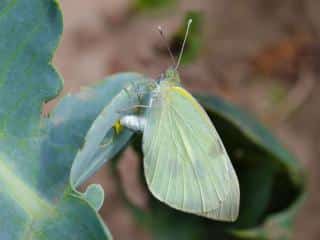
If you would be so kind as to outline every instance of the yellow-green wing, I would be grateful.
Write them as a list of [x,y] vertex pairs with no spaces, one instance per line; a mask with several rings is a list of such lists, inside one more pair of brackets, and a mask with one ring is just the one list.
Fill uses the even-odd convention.
[[219,136],[206,113],[193,97],[186,91],[179,87],[166,87],[161,89],[159,95],[153,99],[151,108],[147,111],[146,116],[147,123],[143,135],[144,169],[148,186],[150,190],[156,198],[174,208],[206,217],[219,220],[232,221],[236,219],[238,215],[239,203],[239,187],[238,180],[229,158],[221,141]]
[[224,221],[234,221],[237,219],[239,212],[240,195],[240,191],[237,177],[232,165],[230,161],[229,160],[230,170],[230,191],[225,201],[216,209],[209,212],[201,213],[198,214],[198,215],[213,219]]

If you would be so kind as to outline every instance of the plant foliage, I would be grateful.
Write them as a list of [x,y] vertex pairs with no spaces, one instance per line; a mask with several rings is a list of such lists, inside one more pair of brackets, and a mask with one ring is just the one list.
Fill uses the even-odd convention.
[[[64,97],[48,117],[41,114],[43,104],[57,96],[62,89],[62,81],[50,62],[57,45],[62,31],[62,19],[58,4],[53,0],[1,0],[0,5],[0,149],[0,239],[10,240],[21,239],[45,240],[62,239],[110,239],[111,235],[97,212],[103,204],[104,194],[102,186],[94,184],[89,186],[83,194],[76,189],[91,176],[108,160],[125,148],[134,135],[131,131],[124,129],[118,131],[114,126],[122,115],[126,114],[126,109],[133,109],[135,105],[144,103],[149,96],[151,81],[142,75],[134,73],[123,73],[110,76],[94,86],[85,88],[78,93]],[[152,198],[150,203],[151,211],[147,212],[134,206],[128,201],[138,221],[155,235],[155,239],[205,239],[209,236],[219,236],[231,231],[233,236],[244,239],[270,239],[289,235],[293,218],[303,194],[303,179],[300,167],[295,160],[265,128],[234,106],[212,96],[197,96],[208,112],[226,145],[240,178],[242,199],[240,218],[235,224],[223,224],[175,211]],[[136,141],[137,150],[141,147]]]

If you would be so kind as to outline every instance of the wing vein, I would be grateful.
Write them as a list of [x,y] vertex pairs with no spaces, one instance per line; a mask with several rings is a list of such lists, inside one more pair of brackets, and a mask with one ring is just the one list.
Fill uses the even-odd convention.
[[[212,183],[214,186],[214,190],[216,193],[220,202],[222,202],[224,200],[220,194],[217,190],[216,181],[213,179],[212,178],[211,174],[208,174],[209,178],[211,179]],[[191,127],[184,119],[181,115],[174,107],[175,106],[170,106],[181,120],[181,121],[185,123],[191,131],[193,133],[194,133],[193,129]],[[210,158],[211,156],[210,157],[206,151],[205,151],[201,145],[197,146],[202,149],[202,150],[207,156],[208,157]],[[216,173],[216,170],[213,168],[212,168],[211,164],[209,164],[211,171]]]
[[[200,196],[202,205],[203,212],[205,208],[205,204],[203,196],[203,192],[202,185],[201,185],[199,173],[197,171],[192,161],[193,160],[189,160],[191,166],[198,185],[199,187]],[[182,132],[181,128],[180,126],[176,124],[181,141],[182,139],[183,146],[188,155],[192,158],[192,154],[189,149],[186,142],[183,137],[181,132]],[[185,178],[184,181],[185,183]]]
[[[166,196],[165,198],[167,202],[168,195],[171,187],[171,183],[173,171],[173,169],[176,169],[176,163],[178,158],[179,157],[177,157],[174,162],[173,164],[175,164],[175,165],[170,168],[169,180],[168,185]],[[171,139],[176,148],[176,152],[177,154],[179,149],[175,141],[174,140],[175,138],[173,136],[171,129],[170,130],[167,126],[167,130],[171,137]],[[168,117],[170,123],[172,123],[172,120],[170,114]],[[171,161],[174,160],[168,157],[167,160],[167,161]],[[170,151],[168,151],[168,156],[170,155]],[[170,164],[171,163],[167,164],[170,165]]]
[[[161,143],[160,143],[158,148],[159,150],[157,156],[155,168],[154,172],[151,179],[150,184],[151,185],[153,184],[154,178],[158,170],[159,158],[160,158],[159,154],[160,154]],[[165,111],[161,111],[160,119],[159,120],[159,124],[157,130],[158,132],[161,128],[162,124],[161,125],[162,121],[161,121],[163,116],[163,112]],[[160,135],[158,134],[157,134],[158,136]]]

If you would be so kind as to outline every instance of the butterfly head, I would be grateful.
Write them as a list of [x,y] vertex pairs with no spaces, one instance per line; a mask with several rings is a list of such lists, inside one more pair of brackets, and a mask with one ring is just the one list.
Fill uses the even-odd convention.
[[160,85],[165,83],[166,84],[170,83],[174,85],[180,84],[180,77],[178,71],[173,67],[169,67],[165,72],[160,75],[160,76],[156,81],[157,84]]
[[178,71],[174,68],[170,67],[165,73],[164,75],[164,79],[163,80],[168,83],[171,83],[175,85],[180,84],[180,77]]
[[174,67],[169,67],[164,74],[163,73],[157,81],[157,84],[161,85],[163,84],[168,85],[172,85],[177,86],[175,85],[180,85],[180,77],[178,71],[179,66],[181,61],[184,49],[187,39],[189,32],[190,26],[192,22],[192,19],[189,19],[188,22],[186,31],[179,56],[177,63],[175,59],[175,58],[165,37],[162,29],[159,25],[158,29],[166,44],[169,53],[172,59]]

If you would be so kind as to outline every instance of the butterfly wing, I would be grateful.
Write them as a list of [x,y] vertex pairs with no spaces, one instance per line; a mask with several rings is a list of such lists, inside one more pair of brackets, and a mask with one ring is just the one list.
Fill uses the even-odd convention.
[[156,198],[174,208],[206,217],[219,220],[232,221],[236,219],[238,215],[239,203],[239,187],[238,180],[229,158],[219,136],[206,113],[194,98],[187,91],[180,87],[166,87],[161,89],[158,97],[154,98],[152,103],[152,107],[147,111],[146,116],[147,123],[143,135],[144,169],[147,183],[150,190]]

